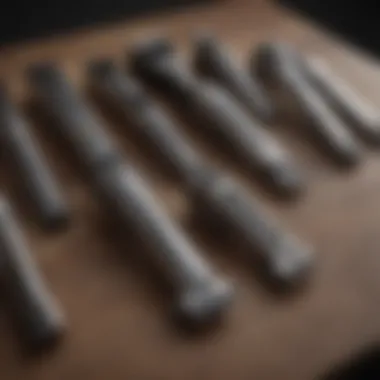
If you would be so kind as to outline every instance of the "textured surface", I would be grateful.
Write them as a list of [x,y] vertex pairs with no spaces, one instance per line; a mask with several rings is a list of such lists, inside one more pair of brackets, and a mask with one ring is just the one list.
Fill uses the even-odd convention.
[[[170,323],[167,311],[169,300],[160,284],[140,260],[140,247],[125,234],[118,240],[80,176],[70,155],[48,133],[53,127],[35,120],[34,125],[44,144],[71,203],[74,219],[69,231],[61,235],[45,235],[24,215],[23,224],[41,268],[67,314],[70,330],[60,347],[45,357],[30,359],[23,358],[9,320],[1,308],[0,323],[0,365],[4,379],[169,379],[210,379],[311,380],[361,347],[380,338],[379,253],[380,199],[380,153],[368,150],[362,165],[353,171],[339,171],[306,141],[296,136],[290,125],[283,123],[274,129],[293,151],[309,179],[309,192],[295,204],[278,201],[263,193],[252,178],[243,177],[256,195],[289,228],[315,245],[317,249],[316,272],[307,287],[291,297],[276,297],[259,284],[252,268],[247,267],[239,258],[234,241],[214,243],[212,238],[194,234],[208,250],[210,261],[235,279],[238,293],[234,307],[219,332],[193,338],[181,335]],[[121,59],[123,48],[147,32],[165,31],[186,51],[188,37],[196,27],[211,27],[220,38],[233,45],[239,57],[246,61],[250,48],[259,41],[270,38],[285,38],[306,52],[321,53],[364,94],[379,105],[380,77],[374,63],[366,61],[340,44],[263,0],[234,0],[212,7],[195,8],[188,12],[138,20],[132,23],[3,50],[0,56],[0,74],[10,84],[12,93],[21,103],[28,97],[21,72],[28,62],[44,59],[58,59],[78,86],[82,84],[83,64],[91,57],[109,54]],[[179,190],[168,178],[127,127],[107,116],[108,126],[156,188],[167,209],[186,226],[191,211]],[[208,144],[193,133],[193,138],[200,141],[200,147],[219,163],[238,172],[234,159],[215,155],[216,141]],[[2,186],[16,199],[13,178],[5,162],[2,166]],[[15,205],[21,217],[22,203],[18,198]],[[192,232],[206,229],[206,225],[198,225]],[[186,130],[197,129],[188,124]]]

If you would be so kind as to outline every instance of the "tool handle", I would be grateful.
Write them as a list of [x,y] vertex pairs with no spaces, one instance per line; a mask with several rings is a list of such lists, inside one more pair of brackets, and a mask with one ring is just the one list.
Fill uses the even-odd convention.
[[[164,40],[155,40],[135,50],[133,59],[135,71],[144,78],[154,83],[160,82],[176,102],[181,101],[187,112],[203,122],[205,126],[211,128],[225,139],[244,163],[260,173],[282,194],[296,194],[302,187],[300,175],[285,151],[277,141],[244,111],[235,99],[219,87],[196,79],[175,55],[171,46]],[[176,88],[181,95],[180,97],[169,88]]]
[[266,178],[279,192],[287,194],[297,194],[303,187],[303,181],[302,176],[299,170],[293,162],[289,154],[274,137],[240,107],[238,103],[226,92],[210,83],[203,85],[196,100],[195,108],[201,113],[205,121],[230,144],[236,153],[241,159]]
[[184,234],[172,221],[159,205],[158,201],[150,191],[148,186],[138,173],[130,168],[120,166],[105,173],[99,173],[98,185],[108,203],[125,223],[132,224],[136,233],[149,249],[152,258],[157,266],[162,269],[167,278],[174,285],[179,301],[178,309],[187,319],[201,322],[223,312],[229,304],[232,294],[232,288],[227,282],[215,274],[209,265],[201,256],[198,249],[188,240]]
[[54,342],[61,336],[65,329],[65,323],[63,315],[55,299],[48,289],[41,276],[33,259],[10,206],[5,199],[0,199],[0,259],[6,295],[8,296],[14,313],[14,316],[27,343],[33,348],[37,348]]
[[275,280],[282,283],[294,283],[305,276],[311,267],[313,254],[311,249],[292,234],[288,232],[276,222],[273,216],[263,209],[242,186],[231,178],[216,171],[204,173],[203,179],[199,177],[198,185],[199,189],[197,193],[212,209],[215,215],[229,224],[250,247],[249,253],[253,255],[250,259],[256,261],[258,254],[266,272]]
[[109,164],[120,159],[115,146],[101,126],[101,122],[98,119],[91,111],[90,107],[84,103],[78,93],[70,84],[66,78],[65,74],[55,65],[51,63],[33,65],[29,69],[29,79],[35,91],[35,95],[44,106],[45,110],[54,119],[59,121],[59,125],[63,128],[58,128],[62,136],[72,144],[78,157],[86,157],[86,166],[90,172],[99,170],[102,165]]
[[53,174],[42,151],[30,131],[29,127],[10,100],[4,89],[0,88],[0,138],[5,148],[9,153],[17,168],[20,173],[26,189],[33,202],[39,218],[44,227],[51,228],[59,227],[66,224],[69,218],[69,210],[66,202],[59,187],[58,183]]
[[315,89],[311,87],[308,83],[304,83],[303,79],[300,77],[293,80],[289,85],[302,110],[314,132],[325,144],[334,156],[342,162],[350,164],[357,162],[361,153],[360,149],[357,142],[351,133],[341,120],[328,105]]
[[310,130],[324,146],[335,160],[341,164],[350,165],[356,164],[360,160],[361,154],[361,149],[354,137],[338,116],[334,112],[320,95],[316,89],[307,81],[302,72],[299,62],[299,55],[289,45],[278,43],[263,43],[252,57],[251,65],[254,72],[259,73],[272,83],[279,84],[283,92],[294,99],[307,121]]
[[[96,128],[91,128],[90,122],[84,127],[79,126],[92,116],[84,102],[77,96],[75,91],[61,73],[58,78],[56,71],[53,78],[45,79],[39,82],[45,105],[55,115],[56,119],[61,125],[61,130],[69,136],[71,142],[91,170],[90,176],[99,197],[107,203],[109,210],[118,216],[122,224],[126,226],[131,226],[135,233],[148,248],[151,258],[162,273],[171,283],[178,298],[176,305],[179,312],[187,319],[197,323],[202,323],[219,315],[225,310],[229,303],[232,289],[226,282],[214,274],[211,268],[203,258],[196,247],[192,245],[183,231],[173,222],[150,190],[149,186],[130,165],[125,164],[122,156],[103,130],[100,124],[96,124]],[[71,111],[65,107],[60,108],[59,103],[53,105],[49,96],[51,90],[67,104],[74,103],[78,111],[74,119],[63,115]],[[82,154],[80,149],[88,143],[88,145]],[[45,83],[51,86],[46,91]]]
[[239,68],[229,51],[215,38],[211,36],[204,35],[197,38],[195,42],[194,65],[199,72],[215,80],[236,96],[236,98],[263,121],[270,121],[274,116],[275,110],[272,102],[256,79],[251,76],[243,68]]
[[376,108],[372,105],[362,96],[345,80],[334,72],[325,62],[320,59],[305,59],[303,67],[305,75],[328,101],[346,117],[359,134],[375,142],[380,142],[380,114]]
[[107,101],[118,109],[123,111],[125,119],[129,122],[131,126],[147,139],[167,162],[175,172],[178,177],[182,179],[186,183],[192,175],[192,172],[202,165],[202,159],[170,118],[159,105],[154,102],[139,83],[123,73],[110,61],[98,61],[90,65],[90,77],[94,88],[104,101]]

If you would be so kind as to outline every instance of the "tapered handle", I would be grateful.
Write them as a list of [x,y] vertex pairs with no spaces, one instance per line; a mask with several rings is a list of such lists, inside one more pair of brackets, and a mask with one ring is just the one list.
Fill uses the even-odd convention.
[[61,227],[67,223],[69,218],[69,210],[58,183],[48,164],[47,160],[32,134],[27,123],[11,102],[3,87],[0,91],[0,140],[10,157],[15,163],[24,184],[25,189],[33,202],[36,213],[40,221],[44,227],[49,228]]
[[175,55],[173,50],[163,40],[156,40],[134,51],[134,68],[143,77],[154,83],[160,82],[171,95],[173,100],[178,101],[179,96],[174,95],[170,88],[175,88],[180,96],[183,105],[191,115],[195,116],[197,120],[201,120],[205,126],[211,128],[228,142],[242,162],[257,171],[282,194],[291,195],[297,194],[303,187],[300,174],[281,145],[261,127],[257,121],[252,120],[250,116],[233,97],[219,87],[196,79]]
[[313,58],[309,59],[304,58],[302,68],[307,78],[329,102],[333,106],[344,115],[348,122],[348,125],[354,129],[360,135],[373,143],[380,143],[380,112],[353,88],[349,83],[330,68],[329,65],[320,59]]
[[228,224],[250,247],[249,254],[252,262],[262,262],[264,271],[277,282],[285,284],[293,284],[306,277],[309,272],[313,262],[313,250],[284,228],[262,207],[258,204],[243,186],[226,176],[215,171],[204,173],[203,179],[199,178],[197,195],[211,207],[214,213]]
[[278,43],[263,43],[252,56],[251,65],[254,73],[260,73],[264,78],[270,82],[278,84],[284,94],[293,98],[307,121],[309,130],[316,136],[319,141],[327,150],[330,155],[340,164],[351,165],[358,163],[362,153],[361,147],[342,120],[329,106],[314,87],[305,79],[299,64],[299,57],[289,45]]
[[5,292],[10,301],[13,312],[13,316],[17,322],[22,333],[27,343],[32,348],[43,346],[51,343],[57,340],[61,336],[65,329],[65,323],[63,315],[54,297],[47,288],[26,244],[24,237],[9,205],[6,200],[0,199],[0,251],[1,273],[4,282]]
[[203,165],[202,159],[197,152],[168,115],[144,90],[142,86],[131,77],[126,75],[120,70],[110,61],[104,60],[91,63],[89,72],[92,86],[103,101],[122,111],[129,127],[134,129],[148,140],[167,162],[179,178],[186,182],[192,175],[193,171],[197,169]]
[[194,47],[194,66],[200,73],[215,80],[236,96],[237,99],[263,121],[270,121],[274,116],[275,110],[272,102],[265,92],[264,88],[259,84],[257,79],[250,76],[248,72],[237,64],[230,53],[224,45],[214,37],[210,35],[201,35],[195,40]]
[[[67,136],[71,144],[88,168],[91,180],[99,199],[108,205],[108,211],[118,216],[122,225],[132,229],[149,250],[151,259],[160,270],[161,274],[169,280],[177,297],[176,308],[188,320],[201,324],[220,316],[227,308],[232,295],[232,288],[228,283],[214,274],[209,264],[202,258],[201,254],[182,229],[178,227],[163,209],[145,181],[133,167],[126,163],[122,155],[83,101],[60,72],[50,69],[43,71],[35,83],[46,108],[54,115],[63,135]],[[54,96],[65,104],[73,103],[75,115],[66,115],[71,111],[65,106],[60,107],[60,103],[52,101],[50,95]]]
[[214,273],[211,267],[202,257],[196,246],[192,244],[182,231],[172,221],[159,205],[157,200],[149,190],[148,186],[138,173],[132,169],[121,166],[104,173],[100,173],[97,179],[98,187],[102,190],[104,198],[124,222],[133,225],[134,230],[149,250],[152,259],[157,267],[161,269],[167,278],[173,285],[178,298],[177,308],[182,315],[193,322],[203,323],[220,315],[228,308],[232,297],[233,289],[229,283]]
[[268,182],[276,188],[278,192],[286,194],[296,194],[302,190],[304,186],[302,175],[299,169],[293,161],[290,155],[276,139],[269,134],[259,123],[250,117],[228,93],[211,84],[208,84],[201,87],[197,98],[194,102],[197,110],[202,114],[205,121],[229,143],[240,159],[263,176]]

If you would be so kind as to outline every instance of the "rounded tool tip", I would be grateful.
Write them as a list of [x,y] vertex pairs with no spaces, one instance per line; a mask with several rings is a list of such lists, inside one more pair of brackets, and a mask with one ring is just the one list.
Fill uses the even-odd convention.
[[129,61],[132,69],[140,71],[147,67],[151,63],[160,58],[174,52],[174,45],[167,39],[162,37],[160,38],[154,38],[143,41],[136,44],[131,50],[128,55],[130,60]]
[[305,191],[305,181],[299,169],[293,166],[286,166],[282,165],[273,165],[266,170],[265,173],[270,184],[277,192],[286,197],[294,197],[299,195]]
[[268,76],[272,72],[275,60],[276,52],[276,45],[273,43],[267,42],[265,43],[261,43],[256,49],[251,56],[250,61],[250,66],[253,72],[257,73],[261,76]]
[[372,120],[366,124],[366,128],[367,129],[363,130],[363,134],[366,134],[366,141],[367,141],[372,145],[378,147],[380,146],[380,117],[376,117],[376,118]]
[[65,325],[63,323],[61,324],[43,325],[33,331],[33,334],[29,338],[27,344],[30,350],[35,352],[39,352],[44,351],[51,349],[59,343],[63,337],[65,333],[66,329]]
[[292,75],[297,72],[295,63],[297,57],[296,53],[291,46],[286,43],[277,41],[273,41],[271,42],[265,42],[259,45],[255,52],[252,55],[250,61],[250,66],[252,71],[265,79],[270,80],[277,72],[281,71],[285,74]]
[[217,39],[211,34],[207,32],[199,32],[193,36],[193,42],[195,50],[195,54],[196,56],[200,56],[207,55],[208,52],[215,47],[218,43]]
[[219,280],[215,283],[211,284],[206,284],[187,291],[181,297],[177,306],[177,312],[179,317],[184,321],[193,325],[206,325],[220,318],[224,312],[228,309],[232,301],[234,294],[234,289],[231,284],[221,280]]
[[358,147],[354,148],[356,149],[352,149],[345,154],[345,157],[342,157],[342,164],[346,166],[350,167],[358,165],[361,161],[362,155],[362,150]]
[[345,167],[349,168],[358,165],[361,161],[363,154],[363,150],[360,144],[352,137],[347,136],[345,143],[342,142],[338,148],[332,148],[332,153],[335,157],[337,162],[341,167]]
[[194,51],[193,58],[193,66],[199,73],[209,75],[214,75],[215,71],[213,68],[215,56],[218,56],[220,47],[216,38],[212,35],[206,32],[198,32],[193,38]]
[[314,261],[314,251],[312,248],[305,246],[294,238],[285,237],[278,246],[275,255],[276,257],[270,270],[270,274],[272,278],[276,279],[277,282],[290,286],[295,285],[305,280],[310,273],[312,269]]
[[19,331],[24,333],[25,346],[28,350],[36,353],[48,350],[54,347],[63,337],[67,329],[65,318],[61,311],[57,307],[56,305],[51,304],[45,309],[36,310],[36,314],[29,314],[27,319],[23,321],[20,327],[23,330]]

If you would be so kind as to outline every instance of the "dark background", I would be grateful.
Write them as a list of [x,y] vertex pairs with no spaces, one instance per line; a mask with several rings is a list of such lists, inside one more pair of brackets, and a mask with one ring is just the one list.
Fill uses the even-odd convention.
[[345,37],[354,43],[363,47],[374,54],[380,55],[380,26],[379,22],[380,8],[380,3],[375,0],[302,0],[279,0],[279,2],[296,10]]
[[[43,36],[101,22],[110,22],[149,12],[158,11],[189,4],[210,1],[208,0],[64,0],[41,0],[27,1],[15,0],[3,6],[0,16],[0,44]],[[380,54],[380,27],[378,21],[379,13],[379,3],[375,0],[362,0],[358,1],[346,0],[276,0],[279,2],[319,22],[373,53]]]
[[83,26],[87,26],[100,22],[110,22],[127,18],[128,17],[139,15],[149,12],[158,11],[199,2],[204,2],[208,0],[64,0],[41,0],[25,1],[16,0],[7,2],[3,6],[0,13],[0,44],[8,43],[38,37],[45,36]]

